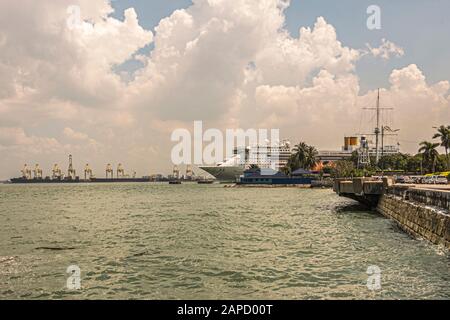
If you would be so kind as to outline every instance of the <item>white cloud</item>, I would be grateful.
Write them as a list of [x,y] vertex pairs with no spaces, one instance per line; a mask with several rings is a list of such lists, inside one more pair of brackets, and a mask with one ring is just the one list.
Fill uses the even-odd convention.
[[61,144],[55,138],[41,137],[33,135],[27,135],[22,128],[14,127],[0,127],[0,147],[4,150],[18,150],[22,152],[29,152],[33,154],[44,153],[50,153],[56,150],[61,148]]
[[404,56],[405,53],[403,48],[400,47],[394,43],[383,38],[382,40],[382,44],[378,47],[376,48],[372,48],[370,44],[366,44],[367,48],[368,48],[368,52],[365,52],[371,54],[375,57],[381,57],[381,58],[386,60],[390,58],[392,57],[390,56],[400,57]]
[[[0,83],[8,85],[0,93],[0,98],[32,99],[36,101],[47,103],[49,99],[98,108],[110,104],[119,99],[124,89],[119,76],[110,71],[113,66],[126,61],[140,48],[152,42],[153,34],[139,26],[134,8],[125,11],[125,21],[120,21],[107,16],[112,9],[107,0],[88,1],[84,0],[63,0],[57,1],[45,0],[39,1],[25,0],[18,3],[3,0],[0,4],[0,27],[5,37],[3,48],[0,52]],[[73,5],[79,6],[83,22],[81,28],[69,29],[65,20],[70,18],[66,8]]]

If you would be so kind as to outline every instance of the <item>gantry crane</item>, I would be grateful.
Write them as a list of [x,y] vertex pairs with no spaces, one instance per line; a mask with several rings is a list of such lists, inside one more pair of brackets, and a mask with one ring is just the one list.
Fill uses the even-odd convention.
[[86,164],[84,171],[84,174],[85,180],[91,180],[93,177],[93,172],[89,165],[90,164]]
[[36,163],[35,168],[33,171],[34,175],[34,179],[42,179],[43,175],[43,171],[40,167],[38,163],[37,165]]
[[74,179],[72,180],[76,179],[76,172],[74,168],[73,169],[72,155],[69,155],[69,160],[68,175],[69,179]]
[[107,164],[106,171],[106,176],[107,180],[110,174],[112,180],[114,177],[114,172],[111,164]]
[[190,180],[192,179],[194,175],[193,172],[192,167],[191,165],[187,165],[186,170],[186,179]]
[[180,171],[177,165],[175,165],[173,169],[173,175],[174,179],[179,179],[180,177]]
[[125,172],[123,167],[121,163],[119,163],[117,169],[117,176],[118,180],[120,178],[124,178],[125,176]]
[[22,177],[25,179],[30,180],[31,178],[31,169],[29,169],[27,164],[25,164],[23,169],[21,170],[22,174]]
[[54,164],[52,171],[52,179],[55,180],[60,180],[62,177],[62,172],[58,165],[59,164]]

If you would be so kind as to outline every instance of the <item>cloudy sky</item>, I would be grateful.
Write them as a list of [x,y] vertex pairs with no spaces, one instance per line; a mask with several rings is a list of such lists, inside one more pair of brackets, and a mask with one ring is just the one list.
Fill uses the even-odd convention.
[[[170,171],[171,132],[178,128],[192,129],[194,120],[202,120],[207,128],[279,128],[282,136],[295,142],[303,140],[322,149],[340,149],[344,136],[370,130],[365,123],[372,119],[360,108],[374,106],[377,87],[382,88],[382,105],[395,107],[395,111],[382,117],[401,130],[398,138],[403,152],[415,152],[419,141],[430,138],[434,126],[450,122],[450,26],[448,1],[386,0],[371,1],[357,0],[328,1],[318,0],[156,0],[152,1],[136,0],[1,0],[0,8],[0,180],[18,176],[24,163],[40,163],[47,175],[56,161],[65,169],[69,152],[79,171],[89,161],[98,176],[103,176],[106,163],[124,163],[127,171],[136,170],[139,175]],[[381,30],[368,30],[366,23],[368,6],[375,3],[381,8]]]

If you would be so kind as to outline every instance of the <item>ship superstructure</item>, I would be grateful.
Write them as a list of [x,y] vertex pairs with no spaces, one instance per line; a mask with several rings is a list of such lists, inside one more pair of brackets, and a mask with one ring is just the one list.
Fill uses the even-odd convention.
[[204,170],[219,180],[224,181],[233,181],[244,173],[244,171],[254,165],[262,169],[270,168],[277,171],[286,166],[292,154],[291,145],[287,139],[273,145],[267,143],[265,144],[257,144],[249,146],[242,146],[234,148],[232,157],[212,166],[201,166],[200,169]]

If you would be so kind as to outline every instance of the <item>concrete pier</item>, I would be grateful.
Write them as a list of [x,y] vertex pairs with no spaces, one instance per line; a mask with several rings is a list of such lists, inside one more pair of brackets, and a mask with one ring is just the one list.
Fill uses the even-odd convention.
[[370,178],[358,178],[353,180],[343,179],[336,179],[334,185],[334,190],[338,195],[356,200],[375,209],[384,216],[396,222],[401,229],[414,237],[425,239],[433,243],[444,247],[450,250],[450,186],[424,185],[394,185],[391,179],[385,178],[381,182]]
[[369,178],[356,178],[351,180],[345,179],[337,179],[335,180],[333,189],[338,195],[353,199],[370,207],[375,207],[378,203],[379,198],[383,193],[385,189],[389,186],[389,181],[380,181]]

